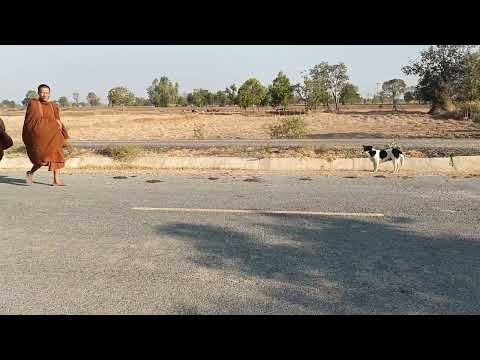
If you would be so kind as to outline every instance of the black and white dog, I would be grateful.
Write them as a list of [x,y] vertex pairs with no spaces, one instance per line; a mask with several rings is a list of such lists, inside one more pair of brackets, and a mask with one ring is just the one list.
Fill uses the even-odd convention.
[[398,172],[400,167],[404,165],[405,158],[403,154],[400,150],[396,148],[392,148],[381,150],[376,149],[371,146],[367,146],[363,146],[364,151],[369,157],[373,164],[374,168],[373,172],[377,172],[379,164],[384,162],[391,161],[393,162],[394,172]]

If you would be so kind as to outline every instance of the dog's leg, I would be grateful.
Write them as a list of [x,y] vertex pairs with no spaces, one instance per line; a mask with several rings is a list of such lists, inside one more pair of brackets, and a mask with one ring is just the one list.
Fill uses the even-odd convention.
[[373,172],[377,172],[378,168],[378,163],[375,159],[374,162],[374,168]]

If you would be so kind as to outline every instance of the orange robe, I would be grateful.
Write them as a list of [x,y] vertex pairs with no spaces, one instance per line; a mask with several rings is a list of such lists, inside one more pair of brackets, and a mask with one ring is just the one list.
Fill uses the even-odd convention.
[[63,168],[65,164],[63,147],[65,146],[65,139],[68,138],[65,129],[59,129],[56,119],[60,119],[58,106],[50,102],[42,102],[36,99],[32,99],[28,104],[23,129],[22,138],[27,150],[27,154],[31,162],[35,165],[48,166],[50,171]]
[[3,121],[0,117],[0,162],[2,159],[4,154],[4,150],[5,150],[13,146],[13,142],[11,138],[6,132],[5,126]]

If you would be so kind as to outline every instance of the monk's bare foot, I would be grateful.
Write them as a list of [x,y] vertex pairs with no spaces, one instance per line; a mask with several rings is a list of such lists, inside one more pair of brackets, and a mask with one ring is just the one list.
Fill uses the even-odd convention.
[[66,186],[66,184],[60,181],[57,181],[53,183],[52,186]]
[[27,170],[26,177],[26,184],[28,185],[32,185],[33,179],[33,175],[28,171]]

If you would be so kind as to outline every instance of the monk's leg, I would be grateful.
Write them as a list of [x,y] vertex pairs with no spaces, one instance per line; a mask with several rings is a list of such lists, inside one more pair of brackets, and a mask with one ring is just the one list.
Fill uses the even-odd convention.
[[53,171],[54,175],[54,179],[53,184],[55,186],[65,186],[65,185],[62,181],[61,182],[59,177],[60,171],[60,169],[54,169]]
[[26,181],[28,185],[31,185],[33,181],[33,175],[37,170],[41,168],[41,165],[33,165],[32,169],[26,173]]

